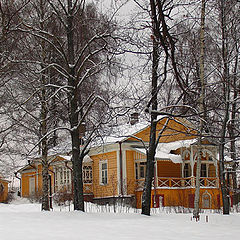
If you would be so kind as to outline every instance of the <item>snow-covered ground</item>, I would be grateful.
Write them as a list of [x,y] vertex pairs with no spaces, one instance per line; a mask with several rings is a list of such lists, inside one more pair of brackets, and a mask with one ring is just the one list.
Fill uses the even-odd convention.
[[[138,213],[122,211],[122,213],[106,213],[101,212],[101,208],[93,208],[96,210],[87,213],[68,211],[68,208],[62,209],[56,207],[54,211],[48,212],[40,212],[40,204],[33,204],[23,200],[7,204],[0,204],[0,239],[3,240],[57,240],[89,240],[91,239],[98,240],[105,239],[103,240],[133,239],[143,240],[151,239],[166,240],[207,239],[222,240],[237,239],[240,235],[240,214],[235,213],[228,216],[224,216],[220,214],[207,213],[201,214],[201,218],[199,222],[191,221],[192,214],[181,214],[161,212],[154,213],[151,217],[143,216]],[[206,216],[208,216],[208,222],[206,222]]]

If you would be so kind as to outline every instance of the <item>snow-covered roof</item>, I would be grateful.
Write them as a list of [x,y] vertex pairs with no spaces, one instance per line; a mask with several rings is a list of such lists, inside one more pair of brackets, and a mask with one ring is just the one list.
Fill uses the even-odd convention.
[[[189,147],[189,146],[197,141],[197,139],[192,139],[188,140],[182,140],[166,143],[159,143],[157,147],[155,157],[158,159],[163,159],[161,160],[168,159],[175,163],[181,163],[182,161],[182,159],[180,155],[173,154],[169,153],[172,151],[170,150],[176,150],[183,147]],[[138,151],[144,154],[146,154],[146,152],[144,148],[134,148]]]
[[72,149],[72,147],[70,139],[63,141],[56,146],[50,149],[49,148],[48,154],[50,155],[59,154],[63,154],[70,153]]
[[[145,129],[150,126],[150,125],[149,121],[142,121],[136,123],[132,125],[129,123],[124,124],[115,126],[110,126],[103,128],[104,132],[101,132],[101,134],[93,139],[89,147],[96,147],[104,145],[113,144],[118,142],[122,142]],[[65,153],[69,154],[71,151],[71,143],[70,139],[63,141],[55,147],[50,150],[49,151],[49,155],[58,154],[65,154]],[[189,141],[191,145],[193,140],[188,140],[184,140],[168,144],[169,148],[171,145],[171,150],[173,150],[182,147],[181,143],[182,144],[187,144],[188,142]],[[158,121],[166,117],[167,116],[160,116],[159,118],[158,116]]]
[[[105,144],[106,143],[113,143],[121,141],[123,141],[136,134],[150,126],[150,122],[145,120],[145,121],[138,122],[132,125],[129,123],[121,125],[110,127],[110,131],[108,128],[108,132],[107,134],[103,139]],[[168,116],[158,116],[156,121],[160,121],[162,119],[166,118]]]
[[71,161],[72,156],[66,155],[59,155],[59,157],[60,157],[67,161]]
[[0,175],[0,182],[4,182],[8,183],[11,182],[5,179],[3,179]]
[[88,155],[85,155],[83,161],[83,163],[89,163],[93,162],[92,158]]
[[[133,135],[148,127],[149,126],[149,122],[145,121],[143,122],[139,122],[133,125],[129,123],[124,124],[116,126],[109,126],[105,128],[103,134],[102,132],[100,136],[94,138],[91,143],[91,147],[94,147],[99,146],[105,144],[110,144],[126,140],[128,138],[132,135]],[[48,152],[49,155],[63,154],[69,154],[72,150],[71,141],[72,140],[68,139],[67,140],[63,140],[56,146],[50,149]],[[37,157],[35,156],[34,156],[35,159]],[[42,156],[36,156],[39,157],[39,158]]]
[[234,160],[232,158],[228,156],[224,156],[224,161],[228,162],[232,162]]
[[129,124],[131,123],[115,126],[111,126],[108,128],[106,133],[104,135],[106,136],[102,136],[94,140],[92,146],[96,146],[104,144],[109,144],[118,142],[123,141],[130,137],[132,135],[133,135],[146,128],[149,126],[149,122],[145,121],[146,122],[139,122],[133,125]]
[[158,143],[157,150],[160,149],[162,152],[163,148],[165,152],[170,152],[172,150],[177,150],[177,149],[185,147],[186,148],[191,147],[189,146],[197,142],[197,139],[195,138],[193,139],[181,140],[172,142],[164,143]]
[[[83,163],[89,163],[93,161],[89,155],[85,155],[83,161]],[[72,157],[72,155],[60,155],[58,156],[66,160],[67,161],[71,161]]]
[[[178,163],[182,162],[181,156],[179,155],[173,154],[158,150],[156,150],[156,152],[155,156],[157,159],[166,160],[170,160],[175,163]],[[141,148],[134,148],[139,152],[140,152],[144,154],[146,154],[146,153],[145,149]]]
[[[120,125],[107,126],[103,129],[101,129],[101,133],[97,136],[94,137],[91,143],[90,147],[95,147],[124,141],[143,130],[150,126],[150,122],[145,120],[146,121],[140,121],[132,125],[129,123],[127,123]],[[49,149],[49,154],[70,153],[72,149],[71,148],[71,143],[70,139],[63,141],[58,145],[50,150]],[[159,121],[162,119],[166,118],[168,116],[158,116],[157,121]],[[187,121],[184,119],[180,121]]]

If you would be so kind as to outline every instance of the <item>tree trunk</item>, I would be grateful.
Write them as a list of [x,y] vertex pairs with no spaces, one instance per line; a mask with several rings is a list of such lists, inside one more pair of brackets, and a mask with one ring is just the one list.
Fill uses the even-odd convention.
[[[42,161],[42,171],[43,187],[42,206],[42,210],[50,211],[49,210],[49,176],[48,169],[49,171],[48,158],[48,154],[47,137],[43,138],[41,143]],[[47,133],[47,115],[48,109],[47,111],[46,94],[45,84],[46,86],[45,78],[44,74],[42,74],[41,79],[42,86],[41,97],[41,137],[44,137]]]
[[[150,133],[149,148],[147,154],[146,179],[145,177],[145,180],[143,193],[142,200],[142,214],[150,216],[151,200],[151,195],[152,183],[154,175],[155,154],[156,148],[156,138],[157,114],[153,112],[151,112],[151,126]],[[152,110],[157,110],[157,91],[158,73],[157,73],[159,62],[159,44],[154,37],[153,42],[153,46],[152,69],[152,96],[151,101]],[[155,9],[155,5],[154,1],[151,0],[151,7],[152,15],[156,15],[154,13]],[[153,33],[155,36],[156,28],[156,23],[153,18],[152,21]]]
[[68,80],[68,85],[73,88],[69,91],[69,97],[68,95],[70,111],[69,113],[70,117],[72,148],[73,175],[74,185],[74,210],[84,211],[83,191],[82,174],[82,158],[80,158],[80,148],[79,129],[78,124],[79,124],[78,101],[78,94],[77,82],[75,78],[75,71],[74,64],[75,60],[74,43],[74,33],[73,22],[74,18],[73,17],[72,0],[68,0],[68,5],[67,28],[67,38],[68,50],[69,72],[70,76]]
[[201,22],[200,43],[200,76],[201,90],[199,100],[199,122],[200,120],[199,127],[198,147],[197,158],[196,181],[195,191],[194,208],[193,215],[197,220],[199,217],[199,209],[200,189],[200,183],[201,163],[201,154],[202,156],[201,149],[201,145],[203,130],[204,122],[203,120],[205,116],[204,112],[204,108],[205,104],[204,105],[205,91],[205,85],[204,66],[205,46],[205,16],[206,0],[202,0],[201,13]]
[[[238,167],[238,163],[236,161],[237,156],[236,149],[236,126],[237,108],[237,100],[238,94],[237,81],[238,61],[239,56],[237,51],[236,54],[234,67],[233,76],[233,80],[232,85],[234,89],[233,94],[233,100],[231,112],[231,121],[228,127],[228,129],[230,140],[230,146],[231,158],[233,161],[232,171],[233,187],[233,203],[234,205],[238,204],[239,200],[237,192],[237,176],[236,172]],[[238,49],[238,44],[236,44],[236,49]]]
[[[231,122],[228,129],[230,140],[230,145],[231,159],[233,160],[232,171],[233,189],[233,205],[235,205],[238,203],[237,186],[237,175],[236,173],[238,165],[236,161],[236,141],[235,130],[236,124],[235,126],[236,112],[236,102],[234,102],[232,106],[231,117]],[[237,97],[237,94],[235,89],[234,94],[234,99],[238,98]],[[236,86],[235,83],[234,86]]]
[[224,154],[225,142],[226,138],[227,124],[229,119],[230,101],[229,103],[230,97],[229,68],[228,64],[227,55],[228,51],[227,47],[226,30],[226,17],[225,8],[226,8],[225,4],[226,4],[224,0],[221,0],[221,19],[222,41],[222,50],[223,72],[223,77],[222,81],[223,87],[223,97],[225,101],[224,103],[225,105],[223,122],[222,126],[220,144],[219,148],[220,168],[220,178],[222,195],[223,205],[223,214],[229,214],[229,191],[226,179],[225,167],[224,162]]
[[[227,184],[225,171],[224,160],[224,143],[221,143],[219,148],[220,166],[220,176],[221,190],[222,194],[223,208],[223,214],[229,214],[229,192]],[[225,139],[224,137],[223,139]],[[224,136],[224,133],[223,134]]]
[[[48,158],[48,152],[47,137],[46,137],[42,140],[41,144],[42,160],[42,177],[43,185],[42,192],[43,190],[42,201],[42,210],[48,211],[50,210],[49,205],[49,174],[48,169],[49,171]],[[41,73],[41,88],[42,86],[41,95],[41,137],[43,137],[47,134],[47,116],[48,112],[47,103],[46,81],[45,72]],[[42,0],[40,2],[40,16],[41,20],[40,25],[41,29],[44,30],[44,15],[45,2]],[[44,68],[43,64],[45,61],[46,55],[45,42],[43,39],[41,42],[41,47],[42,51],[41,56],[42,64],[41,68],[43,69]]]
[[[42,210],[48,211],[50,210],[49,205],[49,171],[48,173],[49,167],[47,155],[48,156],[47,138],[44,138],[41,143],[42,157],[42,176],[43,186],[42,205]],[[47,113],[46,96],[46,92],[44,82],[45,84],[45,78],[42,74],[42,99],[41,98],[42,103],[41,126],[41,135],[42,137],[46,135],[47,133]]]
[[44,158],[42,154],[42,175],[43,182],[42,199],[42,210],[47,211],[51,210],[50,209],[49,204],[49,177],[48,168],[48,164],[46,156],[44,156]]

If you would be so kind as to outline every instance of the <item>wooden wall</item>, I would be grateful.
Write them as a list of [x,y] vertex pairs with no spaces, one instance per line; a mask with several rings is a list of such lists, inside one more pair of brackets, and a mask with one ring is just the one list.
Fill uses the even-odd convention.
[[180,178],[181,176],[181,163],[174,163],[171,161],[167,161],[167,160],[165,161],[157,161],[157,176],[160,177],[173,177]]
[[127,194],[130,195],[135,194],[136,183],[135,170],[134,153],[134,151],[128,150],[126,150],[126,165],[127,177],[126,181],[127,189]]
[[[112,196],[117,196],[118,194],[117,170],[117,151],[112,151],[114,152],[110,152],[96,155],[90,157],[93,159],[93,193],[95,198],[98,198]],[[108,178],[108,182],[105,186],[100,184],[99,165],[101,160],[107,160]]]
[[[41,196],[42,194],[42,166],[38,164],[37,173],[35,168],[30,168],[26,171],[22,173],[21,180],[21,196],[24,197],[30,197],[30,195],[29,192],[29,184],[30,178],[34,178],[35,184],[35,190],[33,196],[31,196],[31,197],[35,197],[37,198]],[[52,190],[54,187],[54,178],[53,173],[50,172],[52,185]],[[49,168],[52,170],[52,167]]]
[[2,184],[4,188],[3,192],[0,193],[0,202],[6,202],[8,197],[8,182],[0,179],[0,183]]
[[[162,196],[163,198],[165,208],[166,206],[170,206],[175,207],[182,206],[186,208],[193,208],[194,206],[194,196],[195,190],[194,188],[191,188],[187,189],[158,189],[156,190],[156,194]],[[203,208],[203,202],[202,204],[203,195],[207,192],[209,195],[211,200],[210,209],[219,209],[221,205],[222,207],[221,191],[218,189],[207,189],[201,188],[200,191],[200,208]],[[137,208],[141,208],[141,200],[142,192],[140,191],[136,193],[136,200]],[[152,190],[152,197],[154,194],[154,190]],[[153,208],[153,204],[152,202],[152,206]]]
[[[190,136],[194,134],[194,131],[187,128],[183,125],[173,120],[170,120],[167,128],[164,132],[164,133],[160,139],[160,142],[170,142],[195,138],[195,136]],[[134,135],[137,137],[142,139],[143,141],[148,142],[149,140],[150,131],[150,127],[147,127],[147,128],[140,132]],[[164,124],[166,121],[165,117],[164,119],[160,120],[157,125],[157,134],[163,128]],[[130,138],[129,141],[136,141],[136,139],[132,138]]]

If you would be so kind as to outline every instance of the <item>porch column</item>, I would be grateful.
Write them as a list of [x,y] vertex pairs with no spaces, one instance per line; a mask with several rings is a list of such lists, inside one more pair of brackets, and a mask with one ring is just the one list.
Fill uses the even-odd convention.
[[183,161],[181,164],[181,177],[184,178],[184,169],[185,163]]
[[193,147],[191,144],[190,149],[190,159],[191,173],[192,178],[194,175],[194,156],[193,151]]
[[158,169],[157,160],[155,160],[155,187],[158,187]]
[[38,192],[39,188],[38,183],[39,185],[39,174],[38,170],[39,172],[38,168],[38,164],[37,163],[36,170],[36,192]]
[[191,186],[195,186],[194,171],[194,163],[195,165],[194,160],[193,146],[191,144],[190,149],[190,159],[191,173]]
[[218,167],[217,154],[215,150],[215,155],[213,159],[214,164],[215,168],[216,182],[216,187],[219,188],[219,182]]

